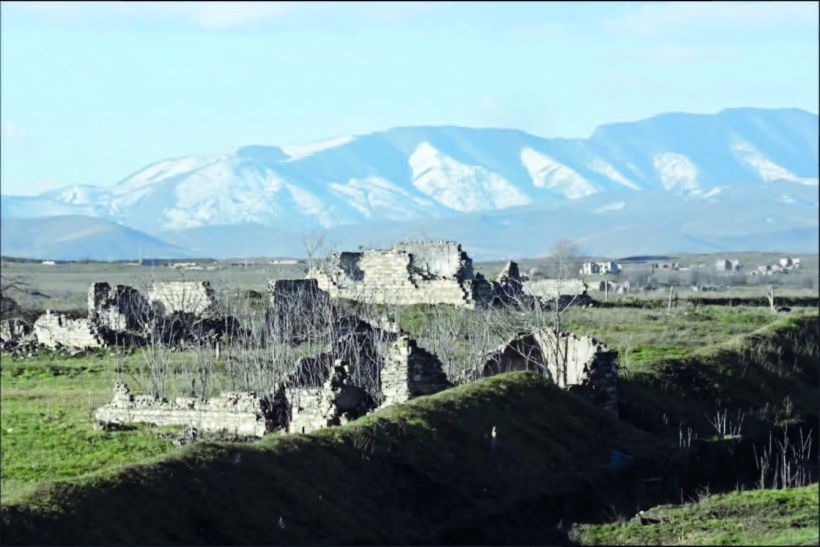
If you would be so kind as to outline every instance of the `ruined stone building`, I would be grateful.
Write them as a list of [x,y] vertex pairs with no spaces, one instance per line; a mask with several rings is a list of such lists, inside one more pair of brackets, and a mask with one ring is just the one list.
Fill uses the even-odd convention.
[[148,298],[143,297],[139,291],[126,285],[111,286],[103,281],[90,285],[88,296],[88,311],[85,317],[73,317],[66,314],[47,311],[34,322],[32,330],[37,343],[42,346],[53,349],[67,348],[82,350],[117,345],[140,345],[153,335],[167,343],[176,343],[235,334],[239,329],[238,321],[234,317],[217,315],[215,295],[208,282],[171,282],[153,284]]
[[261,436],[277,430],[301,433],[308,433],[324,427],[345,424],[379,408],[392,404],[404,402],[417,396],[432,394],[450,387],[437,357],[421,348],[408,337],[380,331],[367,323],[350,319],[344,322],[346,330],[328,351],[298,360],[293,371],[271,396],[260,396],[251,392],[229,392],[208,400],[181,396],[171,401],[146,395],[132,395],[125,384],[116,384],[113,401],[94,412],[95,419],[106,424],[150,423],[157,425],[177,425],[193,427],[200,431],[219,432],[245,436]]
[[473,272],[472,261],[462,249],[459,243],[442,241],[437,242],[412,242],[400,243],[388,249],[333,253],[326,268],[310,270],[308,277],[316,279],[319,287],[333,298],[342,298],[379,304],[447,304],[469,307],[488,304],[495,294],[492,284],[481,275]]
[[165,315],[178,312],[204,317],[214,312],[216,305],[216,299],[215,292],[208,281],[175,281],[154,283],[148,290],[148,299],[154,309],[159,313]]
[[534,371],[546,376],[559,386],[583,397],[592,403],[616,414],[618,410],[617,367],[617,352],[606,347],[603,343],[587,336],[579,336],[565,332],[558,333],[553,329],[543,329],[532,332],[527,332],[516,335],[489,354],[480,372],[480,377],[487,377],[510,371]]

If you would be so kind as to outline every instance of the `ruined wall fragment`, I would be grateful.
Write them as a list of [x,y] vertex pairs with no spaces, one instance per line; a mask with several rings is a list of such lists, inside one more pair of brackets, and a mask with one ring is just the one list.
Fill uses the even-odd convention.
[[34,322],[33,331],[39,344],[52,349],[66,348],[89,349],[103,347],[103,342],[92,322],[87,318],[73,319],[64,314],[47,311]]
[[417,243],[400,243],[387,250],[370,250],[354,253],[337,253],[333,255],[327,268],[323,270],[313,269],[307,276],[316,279],[319,287],[333,298],[343,298],[380,304],[410,305],[415,304],[447,304],[470,307],[484,303],[474,299],[487,293],[470,286],[476,279],[472,269],[472,262],[457,242],[421,242]]
[[168,315],[175,312],[179,312],[199,316],[209,316],[215,311],[216,303],[216,297],[215,292],[208,281],[174,281],[172,282],[161,282],[155,283],[149,288],[148,299],[152,307],[161,315]]
[[115,385],[112,401],[94,412],[94,418],[101,423],[118,425],[145,423],[161,426],[192,426],[202,431],[228,433],[239,436],[261,436],[277,428],[281,419],[277,413],[277,407],[272,399],[261,397],[251,392],[224,392],[220,396],[205,401],[191,397],[178,397],[172,402],[144,395],[134,395],[123,382]]
[[112,288],[107,282],[97,282],[90,286],[88,294],[88,306],[89,318],[99,326],[116,331],[134,331],[144,329],[149,322],[152,314],[147,300],[135,289],[126,285],[118,285]]
[[522,370],[538,372],[551,380],[561,387],[576,393],[596,405],[616,414],[618,409],[617,368],[617,352],[608,348],[601,342],[590,337],[564,332],[557,333],[554,329],[542,329],[528,333],[520,333],[510,339],[489,355],[481,371],[481,376],[486,377],[505,372]]
[[433,394],[452,386],[444,373],[441,362],[435,355],[418,346],[416,341],[406,336],[400,336],[396,341],[388,345],[384,357],[384,363],[381,373],[381,388],[383,399],[383,405],[401,403],[418,396]]

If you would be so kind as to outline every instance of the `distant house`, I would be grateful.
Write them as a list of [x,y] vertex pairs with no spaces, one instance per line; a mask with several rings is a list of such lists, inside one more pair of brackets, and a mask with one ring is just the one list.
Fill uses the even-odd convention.
[[56,265],[56,262],[53,260],[45,260],[40,263],[42,264],[51,266]]
[[740,271],[741,267],[739,260],[735,259],[721,259],[716,261],[715,266],[717,271]]
[[680,270],[680,266],[678,262],[662,262],[658,263],[653,263],[652,266],[653,269],[664,269],[669,270],[676,271]]
[[780,258],[779,262],[782,267],[787,270],[791,270],[796,269],[800,267],[800,258],[794,257],[783,257],[785,258]]

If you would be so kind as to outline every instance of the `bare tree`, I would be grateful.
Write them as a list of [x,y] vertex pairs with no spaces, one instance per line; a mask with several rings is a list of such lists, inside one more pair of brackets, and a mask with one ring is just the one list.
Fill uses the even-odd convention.
[[326,240],[326,233],[317,231],[315,232],[310,232],[305,234],[302,239],[303,246],[308,263],[308,270],[314,269],[318,265],[319,259],[325,246]]

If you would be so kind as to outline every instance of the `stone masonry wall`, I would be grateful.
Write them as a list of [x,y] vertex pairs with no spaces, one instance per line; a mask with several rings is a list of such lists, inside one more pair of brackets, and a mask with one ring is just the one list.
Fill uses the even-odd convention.
[[72,319],[65,315],[47,311],[34,322],[33,332],[39,344],[49,348],[56,349],[64,347],[82,349],[89,349],[102,347],[103,343],[94,325],[88,318]]
[[374,303],[403,305],[418,304],[447,304],[470,307],[476,306],[475,297],[487,294],[473,289],[469,283],[476,280],[472,270],[472,262],[457,243],[450,242],[432,243],[401,243],[388,250],[369,250],[358,253],[338,253],[332,257],[329,271],[312,270],[307,276],[316,279],[320,288],[335,298],[343,298]]
[[383,397],[382,406],[404,402],[417,396],[433,394],[446,389],[451,386],[442,368],[442,364],[435,355],[418,346],[416,341],[406,336],[402,336],[389,345],[384,358],[384,365],[381,371],[381,389]]
[[516,370],[526,370],[540,372],[563,388],[577,393],[596,405],[617,414],[618,403],[616,351],[611,350],[599,341],[587,336],[578,336],[567,332],[557,333],[552,329],[545,329],[530,333],[522,333],[512,338],[489,355],[481,371],[481,376],[485,377]]
[[527,294],[544,298],[554,298],[557,294],[561,296],[566,295],[572,296],[586,294],[587,287],[583,280],[577,279],[569,279],[565,280],[553,279],[545,279],[536,281],[525,281],[523,284],[523,291]]
[[106,282],[97,282],[90,286],[88,294],[88,303],[89,319],[101,328],[105,328],[115,331],[132,331],[145,328],[151,314],[151,310],[147,301],[137,290],[125,285],[119,285],[112,287]]
[[94,419],[106,424],[116,424],[147,423],[159,426],[192,426],[202,431],[230,433],[239,436],[255,436],[260,437],[273,430],[276,425],[274,406],[269,400],[248,392],[224,392],[221,396],[204,401],[195,398],[179,397],[172,402],[156,399],[146,395],[138,396],[133,395],[125,384],[120,383],[115,386],[112,402],[94,411]]
[[198,316],[206,316],[212,313],[216,303],[215,292],[208,281],[177,281],[155,283],[149,288],[148,299],[161,315],[168,315],[175,312],[180,312]]

